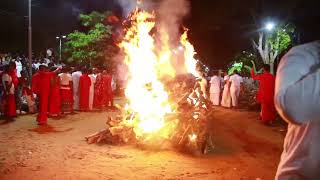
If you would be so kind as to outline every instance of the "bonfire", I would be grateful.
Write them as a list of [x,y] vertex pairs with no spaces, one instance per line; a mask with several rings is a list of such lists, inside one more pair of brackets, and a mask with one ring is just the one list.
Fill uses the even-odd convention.
[[197,61],[194,57],[196,53],[193,46],[188,40],[187,29],[185,29],[178,43],[171,44],[168,32],[163,27],[157,27],[155,14],[142,10],[136,9],[128,18],[125,23],[127,28],[119,47],[124,55],[124,61],[128,69],[128,81],[125,90],[125,95],[127,102],[124,107],[117,106],[121,112],[116,118],[107,117],[106,128],[96,133],[86,137],[87,143],[134,144],[150,147],[165,148],[169,146],[194,152],[204,152],[212,146],[210,135],[206,132],[207,120],[212,112],[208,101],[201,90],[200,83],[202,79],[201,73],[197,69]]

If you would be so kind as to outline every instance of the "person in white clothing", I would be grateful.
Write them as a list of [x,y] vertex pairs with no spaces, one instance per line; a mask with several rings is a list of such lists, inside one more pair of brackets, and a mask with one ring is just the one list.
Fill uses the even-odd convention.
[[225,72],[224,77],[224,86],[222,96],[221,106],[228,108],[232,107],[231,106],[231,102],[230,89],[230,84],[229,86],[230,82],[229,83],[230,76],[226,73],[228,72]]
[[89,76],[91,80],[91,83],[89,95],[89,110],[93,110],[93,106],[94,92],[94,85],[96,81],[96,75],[97,77],[96,72],[96,71],[94,68],[93,71]]
[[239,75],[237,70],[235,70],[233,75],[229,77],[231,78],[229,79],[230,83],[230,92],[232,104],[232,107],[238,107],[238,100],[240,93],[241,87],[241,83],[243,83],[243,78]]
[[20,78],[21,76],[21,72],[23,68],[22,64],[20,60],[20,58],[17,58],[15,62],[16,66],[17,77]]
[[80,72],[80,67],[77,67],[77,71],[76,71],[72,73],[73,89],[74,105],[74,110],[79,110],[79,81],[80,77],[82,74],[81,70]]
[[213,77],[211,78],[210,83],[211,84],[210,87],[210,99],[213,104],[213,105],[218,106],[220,105],[220,97],[221,85],[221,81],[220,77],[219,77],[217,72],[215,72]]
[[320,145],[319,141],[320,137],[320,41],[316,41],[311,43],[292,48],[282,59],[278,67],[276,80],[275,95],[275,102],[276,108],[284,120],[288,122],[288,130],[284,142],[284,148],[275,178],[277,180],[298,180],[302,179],[315,180],[320,178]]

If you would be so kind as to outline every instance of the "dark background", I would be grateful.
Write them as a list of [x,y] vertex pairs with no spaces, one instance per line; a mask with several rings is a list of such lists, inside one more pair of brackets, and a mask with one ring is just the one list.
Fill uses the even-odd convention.
[[[184,25],[190,29],[190,38],[203,62],[214,68],[223,68],[236,53],[246,50],[251,48],[250,42],[250,38],[255,37],[257,32],[263,25],[267,21],[272,20],[276,22],[292,22],[296,27],[302,43],[313,40],[320,39],[320,3],[316,0],[190,0],[191,6],[191,12],[184,20]],[[104,11],[109,9],[121,15],[121,8],[117,5],[116,0],[33,0],[33,44],[36,55],[50,47],[56,48],[58,44],[55,38],[58,35],[66,34],[74,30],[79,28],[78,15],[82,12],[89,12],[93,10]],[[28,0],[0,0],[0,52],[9,52],[26,53],[27,47],[27,24]]]

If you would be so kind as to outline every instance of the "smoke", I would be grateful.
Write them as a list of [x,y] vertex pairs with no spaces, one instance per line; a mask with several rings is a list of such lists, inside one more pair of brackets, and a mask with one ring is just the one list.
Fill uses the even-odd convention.
[[126,16],[136,8],[137,4],[137,0],[117,0],[117,1],[121,7],[123,12],[123,15]]
[[180,32],[179,30],[181,26],[183,18],[189,13],[190,8],[189,1],[185,0],[161,0],[159,4],[159,9],[158,7],[157,13],[159,17],[161,31],[165,30],[168,34],[170,38],[171,44],[174,42],[178,41],[180,36]]

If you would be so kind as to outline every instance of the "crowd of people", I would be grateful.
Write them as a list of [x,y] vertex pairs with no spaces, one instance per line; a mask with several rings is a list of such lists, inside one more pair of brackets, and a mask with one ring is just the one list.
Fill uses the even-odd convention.
[[[214,106],[221,106],[227,108],[235,108],[233,109],[239,108],[239,100],[240,92],[242,92],[244,80],[244,78],[240,76],[238,71],[236,69],[233,74],[229,75],[225,72],[223,77],[219,74],[222,74],[216,70],[210,80],[210,89],[209,87],[210,100]],[[254,80],[259,81],[259,88],[256,97],[257,102],[261,105],[261,120],[266,124],[271,124],[276,118],[276,110],[274,104],[274,100],[273,100],[275,88],[275,76],[270,73],[270,65],[264,65],[263,70],[264,70],[262,74],[256,74],[253,67],[251,73],[251,79]]]
[[15,58],[2,63],[0,94],[1,113],[7,120],[12,120],[19,115],[30,113],[38,113],[37,120],[39,125],[47,125],[48,116],[58,118],[76,111],[84,111],[101,110],[113,106],[113,92],[115,89],[115,84],[110,69],[101,67],[89,69],[83,66],[72,67],[64,65],[59,65],[54,63],[51,58],[47,58],[33,61],[33,70],[31,84],[28,72],[28,68],[27,63],[21,63],[22,58]]

